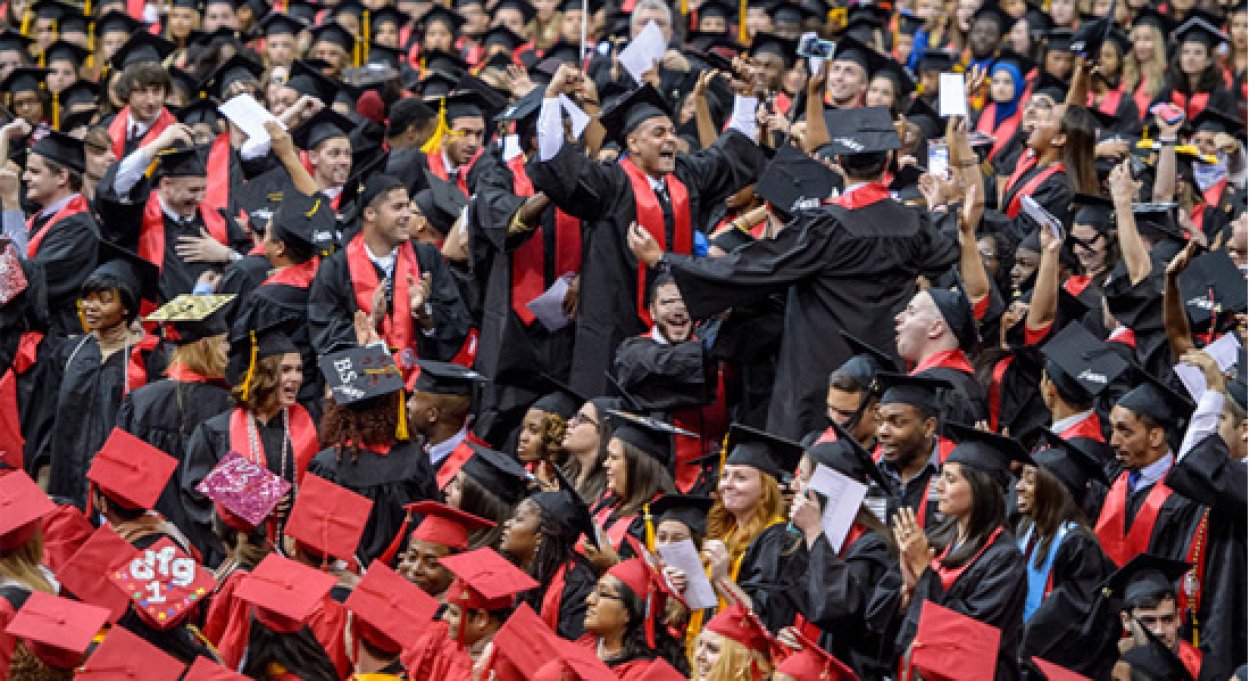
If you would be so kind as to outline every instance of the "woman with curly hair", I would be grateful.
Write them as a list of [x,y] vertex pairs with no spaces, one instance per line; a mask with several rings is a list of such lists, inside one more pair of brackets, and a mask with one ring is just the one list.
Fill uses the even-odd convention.
[[546,482],[554,482],[555,477],[550,467],[562,467],[567,457],[562,447],[566,431],[566,422],[576,409],[562,393],[553,393],[536,400],[525,413],[517,437],[516,456],[526,468]]

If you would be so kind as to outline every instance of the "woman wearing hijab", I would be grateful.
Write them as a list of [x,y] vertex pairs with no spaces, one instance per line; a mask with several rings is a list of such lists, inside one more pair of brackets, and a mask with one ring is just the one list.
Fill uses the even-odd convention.
[[992,162],[1003,153],[1005,148],[1015,137],[1022,118],[1022,102],[1026,87],[1025,75],[1022,70],[1025,60],[1020,57],[1009,58],[1004,56],[994,63],[989,69],[989,103],[979,112],[974,130],[994,137],[994,142],[985,160]]

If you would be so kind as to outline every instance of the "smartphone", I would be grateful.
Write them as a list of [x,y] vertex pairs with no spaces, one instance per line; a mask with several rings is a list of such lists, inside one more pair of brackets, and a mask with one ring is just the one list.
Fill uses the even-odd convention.
[[1169,125],[1173,125],[1183,120],[1185,114],[1183,110],[1175,105],[1167,102],[1160,102],[1151,107],[1149,111],[1153,114],[1158,115]]
[[800,57],[830,61],[833,59],[837,45],[832,41],[822,39],[814,34],[807,34],[801,37],[796,53]]

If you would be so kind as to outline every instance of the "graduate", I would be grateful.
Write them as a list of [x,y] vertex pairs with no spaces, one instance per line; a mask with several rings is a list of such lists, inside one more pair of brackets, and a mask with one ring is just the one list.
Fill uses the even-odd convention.
[[1177,43],[1167,70],[1166,87],[1156,98],[1181,108],[1188,119],[1193,119],[1206,109],[1215,109],[1230,115],[1235,114],[1237,97],[1227,88],[1222,71],[1216,59],[1216,49],[1226,42],[1227,36],[1218,28],[1201,16],[1192,16],[1170,33]]
[[584,402],[567,421],[562,448],[567,457],[561,471],[585,503],[594,503],[603,495],[607,484],[605,463],[607,456],[607,449],[611,436],[611,423],[608,418],[608,411],[622,406],[616,398],[597,398]]
[[[100,57],[108,60],[120,76],[117,82],[119,97],[124,105],[109,122],[109,135],[113,142],[113,154],[120,160],[142,146],[150,144],[160,137],[166,129],[175,123],[175,117],[164,106],[165,99],[172,86],[169,75],[159,62],[173,51],[174,46],[170,43],[138,29],[133,19],[129,24],[117,23],[117,28],[128,31],[133,37],[120,46],[114,54]],[[99,29],[102,34],[115,24],[101,20]]]
[[583,79],[571,65],[563,65],[546,89],[537,124],[538,156],[526,167],[535,188],[550,197],[556,207],[582,219],[587,227],[579,296],[593,304],[579,305],[573,361],[569,382],[575,390],[589,395],[602,394],[613,351],[623,338],[640,333],[650,324],[645,295],[651,277],[644,262],[633,263],[626,249],[626,237],[633,222],[653,236],[662,251],[691,254],[695,219],[702,210],[741,188],[763,168],[763,154],[751,141],[755,131],[754,121],[731,121],[730,128],[714,146],[689,156],[678,157],[674,145],[674,128],[666,106],[655,89],[645,86],[632,91],[602,115],[608,139],[629,149],[630,157],[616,166],[597,166],[574,145],[564,143],[556,95],[576,93]]
[[495,527],[476,529],[471,538],[470,547],[497,546],[507,520],[511,518],[517,505],[527,496],[535,478],[511,456],[473,443],[466,443],[472,455],[460,466],[444,466],[437,479],[449,481],[441,488],[448,506],[494,522]]
[[401,660],[401,653],[431,625],[439,604],[434,598],[421,591],[384,565],[373,566],[354,589],[344,604],[351,616],[349,625],[355,650],[351,653],[354,674],[351,678],[359,681],[416,678],[429,678],[409,676]]
[[185,535],[167,519],[154,510],[156,502],[177,468],[178,461],[160,450],[115,427],[94,458],[85,478],[88,484],[88,513],[98,513],[116,532],[120,537],[139,549],[145,549],[167,539],[183,552],[199,559]]
[[1202,656],[1199,650],[1182,636],[1182,619],[1177,602],[1177,583],[1191,566],[1188,562],[1167,559],[1151,553],[1143,553],[1136,556],[1108,578],[1103,585],[1121,603],[1120,620],[1129,638],[1121,641],[1121,650],[1126,652],[1133,647],[1145,645],[1149,642],[1157,643],[1180,663],[1181,675],[1173,677],[1197,679],[1202,665]]
[[669,595],[661,573],[641,557],[618,562],[600,578],[594,590],[588,595],[584,625],[588,640],[582,641],[593,646],[599,659],[606,663],[617,677],[623,679],[633,678],[642,669],[649,668],[653,659],[662,658],[683,668],[687,665],[679,647],[657,620],[664,611],[664,604]]
[[50,571],[43,567],[43,542],[40,520],[55,511],[55,506],[29,476],[19,470],[0,475],[0,499],[15,512],[5,514],[0,523],[0,576],[6,585],[0,588],[0,626],[0,655],[0,678],[8,679],[10,666],[13,661],[19,638],[5,630],[33,592],[55,593]]
[[59,382],[60,365],[55,361],[61,339],[47,334],[49,323],[41,269],[31,261],[20,259],[16,246],[11,242],[0,246],[0,259],[10,275],[0,290],[0,329],[0,366],[5,367],[0,376],[0,471],[11,469],[34,471],[42,448],[54,421],[56,392],[44,388]]
[[824,430],[811,432],[802,440],[806,448],[818,443],[835,441],[838,436],[835,425],[850,431],[860,444],[871,451],[875,446],[877,421],[875,417],[880,396],[875,384],[877,373],[881,371],[893,372],[897,369],[895,361],[889,354],[869,345],[846,331],[840,331],[841,335],[854,354],[830,374],[826,399],[826,417],[830,423]]
[[627,538],[632,536],[634,540],[644,540],[646,536],[647,505],[663,494],[672,494],[676,491],[666,467],[671,457],[671,429],[663,428],[663,423],[642,419],[626,412],[613,411],[608,413],[613,429],[604,464],[607,480],[603,497],[590,507],[592,516],[611,544],[611,549],[619,553],[629,554]]
[[386,172],[408,179],[406,186],[413,195],[432,184],[430,177],[452,184],[467,198],[474,193],[480,176],[477,163],[485,148],[487,121],[484,111],[490,108],[480,94],[473,90],[463,90],[444,97],[437,103],[441,126],[419,151],[414,149],[409,155],[391,160]]
[[938,433],[939,402],[936,396],[950,384],[933,379],[882,372],[878,372],[877,380],[881,396],[878,403],[877,424],[877,447],[872,454],[888,485],[883,489],[889,501],[887,517],[891,518],[904,507],[909,508],[921,527],[931,527],[939,517],[936,507],[937,499],[934,487],[941,465],[953,449],[954,443]]

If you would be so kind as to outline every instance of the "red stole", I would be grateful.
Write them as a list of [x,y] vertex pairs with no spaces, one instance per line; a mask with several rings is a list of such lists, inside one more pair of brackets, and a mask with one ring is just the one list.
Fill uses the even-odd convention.
[[1001,526],[994,530],[981,548],[973,557],[958,568],[947,568],[942,566],[940,562],[950,551],[950,545],[936,558],[931,562],[930,566],[938,576],[945,590],[949,590],[969,567],[974,564],[1003,531]]
[[149,378],[143,354],[156,350],[160,342],[160,337],[148,335],[134,345],[127,360],[126,373],[127,378],[126,387],[127,394],[146,384]]
[[[692,251],[692,230],[688,190],[673,173],[665,174],[664,183],[670,199],[674,222],[673,233],[674,244],[667,244],[663,211],[649,179],[630,159],[626,158],[619,164],[628,178],[634,195],[637,221],[659,244],[662,250],[688,256]],[[647,265],[638,262],[636,299],[638,318],[649,327],[653,323],[646,304]]]
[[31,331],[21,335],[16,352],[11,365],[0,377],[0,463],[18,470],[23,469],[25,439],[22,431],[17,396],[17,385],[18,377],[30,369],[35,363],[38,347],[44,337],[43,333]]
[[[109,127],[109,135],[113,140],[113,152],[118,160],[125,157],[125,145],[128,137],[131,119],[129,106],[125,106],[116,116]],[[148,144],[155,140],[168,126],[176,121],[175,117],[166,108],[162,107],[160,114],[139,143],[139,147]],[[143,16],[139,14],[133,16]]]
[[983,109],[977,122],[976,131],[994,136],[994,141],[986,160],[993,160],[998,154],[1014,136],[1019,127],[1022,116],[1022,110],[1018,108],[1016,112],[1005,119],[995,128],[997,102],[992,102]]
[[[319,449],[319,443],[316,428],[308,412],[300,404],[293,404],[286,409],[289,420],[290,444],[294,460],[295,483],[300,482],[309,464]],[[260,460],[253,459],[248,432],[248,412],[241,408],[235,408],[231,413],[229,421],[229,445],[231,450],[242,454],[254,463],[269,468],[267,458],[262,450],[259,454]],[[275,471],[279,475],[283,475],[285,471]],[[263,443],[258,442],[258,447],[263,448]]]
[[1072,275],[1062,284],[1065,290],[1074,297],[1079,297],[1086,289],[1092,281],[1092,277],[1084,275]]
[[567,573],[573,564],[572,560],[565,562],[561,565],[548,583],[547,589],[543,596],[539,616],[554,633],[558,628],[563,591],[566,583]]
[[207,160],[207,184],[205,194],[200,207],[200,212],[211,235],[222,244],[229,244],[224,219],[219,211],[228,209],[230,194],[230,162],[232,150],[228,132],[223,132],[212,143]]
[[1221,180],[1201,192],[1206,205],[1211,207],[1220,208],[1224,194],[1228,184],[1227,178]]
[[[165,215],[157,191],[151,191],[145,205],[141,225],[137,253],[143,258],[163,270],[165,250]],[[215,210],[207,209],[207,204],[202,204],[198,210],[211,237],[224,245],[230,245],[224,218]]]
[[[412,244],[405,241],[397,247],[394,267],[393,302],[391,311],[384,317],[382,337],[392,349],[416,351],[415,327],[408,292],[409,277],[415,282],[420,280],[421,274]],[[346,255],[352,287],[354,291],[357,308],[367,314],[372,312],[371,304],[374,291],[380,283],[376,269],[367,253],[363,233],[356,236],[347,246]]]
[[174,381],[186,383],[210,383],[213,379],[191,370],[181,363],[175,362],[168,366],[165,373],[166,377]]
[[1075,424],[1067,428],[1059,434],[1061,438],[1068,440],[1079,437],[1086,438],[1100,442],[1104,440],[1099,417],[1097,412],[1091,412],[1086,418]]
[[954,369],[964,373],[973,374],[974,370],[963,351],[958,348],[935,353],[922,361],[909,373],[914,376],[929,369],[942,367]]
[[1133,99],[1139,113],[1143,116],[1147,114],[1154,96],[1147,90],[1147,81],[1143,78],[1133,93]]
[[814,442],[813,444],[819,444],[836,442],[838,438],[837,433],[831,425],[823,431]]
[[33,215],[27,222],[27,232],[32,235],[27,245],[27,258],[35,258],[43,239],[59,222],[74,215],[85,212],[89,209],[88,200],[81,194],[77,194],[72,198],[55,214],[47,221],[37,235],[33,235],[35,219]]
[[999,433],[1001,402],[1001,396],[1002,382],[1006,372],[1015,359],[1015,355],[1007,355],[999,360],[993,367],[990,384],[987,391],[987,397],[989,412],[989,427],[991,432]]
[[1187,95],[1179,90],[1173,89],[1170,98],[1170,102],[1184,110],[1187,118],[1191,119],[1195,117],[1208,107],[1210,96],[1210,92],[1199,92],[1191,95]]
[[1107,496],[1094,531],[1108,557],[1120,568],[1136,555],[1147,551],[1160,511],[1172,492],[1161,479],[1154,484],[1135,517],[1131,528],[1125,533],[1126,516],[1129,500],[1128,471],[1124,471],[1114,482]]
[[[512,253],[512,309],[526,325],[531,324],[536,317],[526,304],[543,293],[545,289],[544,265],[546,257],[543,226],[539,224],[530,237]],[[578,272],[581,268],[582,250],[580,221],[557,208],[555,214],[555,276],[559,277],[568,272]],[[506,163],[513,176],[514,194],[520,198],[534,195],[534,188],[524,169],[525,159],[521,154]]]
[[619,551],[624,545],[625,537],[636,515],[620,516],[608,523],[618,505],[613,505],[606,505],[597,512],[594,517],[597,526],[602,527],[612,546]]
[[[444,153],[440,150],[426,156],[429,169],[433,175],[444,181],[449,181],[450,171],[444,161]],[[458,170],[455,185],[467,196],[471,195],[467,186],[467,177],[471,169],[482,152],[479,150],[468,163],[464,164]]]
[[1022,196],[1034,194],[1042,183],[1054,175],[1065,170],[1063,164],[1056,162],[1042,169],[1030,179],[1017,187],[1024,174],[1033,167],[1033,163],[1019,163],[1004,188],[1004,194],[1013,194],[1005,212],[1009,217],[1016,218],[1021,209],[1020,201]]
[[476,453],[469,443],[475,444],[484,448],[490,448],[487,444],[469,431],[464,438],[441,463],[436,474],[436,483],[439,490],[444,489],[449,482],[453,479],[463,466]]
[[833,204],[849,210],[854,210],[866,207],[891,197],[888,187],[883,182],[867,182],[845,193],[833,200]]
[[[1096,108],[1101,112],[1109,116],[1116,116],[1123,97],[1123,87],[1111,89],[1106,92],[1102,101],[1096,104]],[[1095,106],[1094,96],[1091,92],[1088,97],[1089,106]]]
[[320,260],[316,255],[305,262],[290,266],[276,272],[263,281],[261,286],[270,285],[285,285],[301,289],[308,289],[316,275]]
[[1206,508],[1193,535],[1184,559],[1193,566],[1181,580],[1181,586],[1177,594],[1177,606],[1183,617],[1188,610],[1188,615],[1196,626],[1202,595],[1202,586],[1205,574],[1205,563],[1208,544],[1210,509]]

